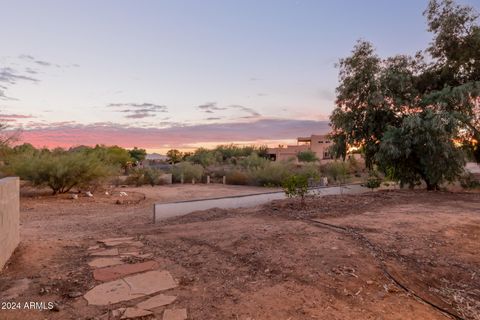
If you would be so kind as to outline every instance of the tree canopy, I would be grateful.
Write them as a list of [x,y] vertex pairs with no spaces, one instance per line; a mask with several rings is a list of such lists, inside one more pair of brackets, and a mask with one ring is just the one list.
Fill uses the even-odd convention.
[[[454,140],[467,146],[480,161],[480,151],[478,145],[480,138],[480,28],[478,24],[478,15],[473,8],[456,4],[453,0],[431,0],[424,13],[429,30],[432,34],[432,41],[424,51],[418,52],[413,56],[404,55],[382,58],[378,56],[372,44],[366,41],[359,41],[354,47],[350,56],[339,60],[339,84],[337,91],[336,107],[331,116],[333,148],[331,153],[344,159],[349,146],[358,147],[364,152],[367,168],[372,169],[374,165],[379,165],[386,171],[393,172],[395,177],[408,184],[415,183],[420,179],[426,182],[429,188],[436,188],[442,181],[450,181],[462,171],[457,169],[461,163]],[[441,162],[443,169],[433,174],[431,156],[436,156],[438,166]],[[433,125],[444,125],[442,129],[435,129]],[[405,172],[405,177],[400,177],[400,172]],[[422,138],[414,135],[423,135],[429,138]]]

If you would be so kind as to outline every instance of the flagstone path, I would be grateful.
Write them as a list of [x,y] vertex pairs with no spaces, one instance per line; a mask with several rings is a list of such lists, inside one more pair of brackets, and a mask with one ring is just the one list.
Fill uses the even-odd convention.
[[[84,296],[90,306],[110,306],[120,302],[127,303],[135,299],[143,299],[135,305],[115,309],[103,315],[98,319],[157,319],[156,314],[176,300],[176,296],[163,294],[164,291],[177,287],[177,283],[168,271],[162,270],[158,262],[154,260],[144,260],[151,258],[152,254],[144,251],[144,244],[132,237],[124,237],[98,240],[99,245],[95,245],[88,248],[89,254],[92,258],[88,263],[93,269],[93,278],[101,283],[89,290]],[[164,310],[162,320],[184,320],[188,318],[186,309],[168,308]],[[132,261],[136,263],[127,263]]]

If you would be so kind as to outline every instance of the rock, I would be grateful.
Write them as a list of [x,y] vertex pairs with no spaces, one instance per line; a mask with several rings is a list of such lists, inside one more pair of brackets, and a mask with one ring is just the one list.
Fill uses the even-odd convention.
[[109,249],[97,251],[90,253],[91,256],[116,256],[120,253],[119,252],[117,248],[112,248],[110,249]]
[[90,246],[87,250],[89,251],[96,250],[100,249],[100,246],[98,245],[93,245],[95,246]]
[[166,311],[165,309],[163,316],[163,320],[186,320],[187,318],[187,310],[185,309],[167,309]]
[[134,319],[143,317],[147,316],[152,315],[152,312],[145,310],[133,307],[127,307],[121,318],[122,319]]
[[57,312],[61,311],[62,309],[63,311],[63,305],[62,307],[59,303],[55,302],[54,301],[52,309],[50,309],[50,311]]
[[85,192],[85,195],[88,197],[93,197],[93,195],[90,191],[86,191],[88,192]]
[[130,264],[125,264],[108,267],[99,269],[95,269],[93,273],[95,280],[102,281],[109,281],[121,278],[125,276],[141,272],[157,269],[159,266],[157,262],[153,261],[147,261],[142,263]]
[[125,196],[129,196],[128,195],[127,193],[122,191],[122,192],[119,193],[121,197]]
[[78,195],[76,194],[72,194],[70,197],[70,198],[75,200],[78,199]]
[[368,285],[372,285],[374,282],[372,280],[368,280],[366,282]]
[[107,258],[96,258],[89,262],[88,265],[95,268],[101,268],[110,266],[123,264],[123,261],[118,257],[111,257]]
[[83,295],[82,293],[77,291],[72,291],[74,292],[70,292],[66,295],[70,298],[75,298],[79,297]]
[[123,301],[127,301],[176,287],[177,285],[171,275],[168,271],[149,271],[144,273],[139,274],[108,282],[98,285],[86,293],[83,297],[92,305],[105,305],[112,304]]
[[137,304],[137,307],[142,309],[151,310],[170,304],[176,300],[176,296],[172,296],[161,294],[160,294],[153,297],[152,297],[145,301],[141,302]]

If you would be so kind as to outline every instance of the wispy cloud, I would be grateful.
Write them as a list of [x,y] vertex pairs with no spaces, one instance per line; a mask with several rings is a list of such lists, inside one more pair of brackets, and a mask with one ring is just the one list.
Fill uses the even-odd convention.
[[244,116],[240,118],[252,118],[261,116],[261,114],[255,110],[251,108],[240,105],[232,105],[224,107],[221,107],[216,104],[218,103],[213,102],[209,102],[198,106],[196,107],[205,113],[207,113],[211,114],[217,112],[215,111],[235,110],[235,109],[248,114],[248,116]]
[[133,119],[141,119],[145,118],[154,117],[159,113],[163,113],[168,112],[168,108],[166,106],[157,104],[149,103],[111,103],[106,106],[109,108],[115,108],[117,112],[128,113],[124,118]]
[[210,102],[197,106],[197,108],[206,113],[214,113],[214,111],[219,111],[228,109],[224,107],[219,107],[216,102]]
[[241,111],[250,114],[247,116],[242,118],[248,118],[257,117],[261,116],[261,114],[255,110],[251,108],[240,105],[231,105],[230,108],[235,109],[237,109]]

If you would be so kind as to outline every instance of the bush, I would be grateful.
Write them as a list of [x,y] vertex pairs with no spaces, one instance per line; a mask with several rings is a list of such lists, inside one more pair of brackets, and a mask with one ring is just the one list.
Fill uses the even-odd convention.
[[307,151],[302,151],[297,154],[297,157],[298,161],[303,162],[314,162],[318,161],[318,159],[315,152],[314,152],[310,150],[305,150]]
[[243,168],[248,169],[261,168],[269,164],[271,161],[261,157],[255,153],[254,153],[240,160],[239,163]]
[[373,190],[380,187],[382,180],[378,173],[371,171],[365,183],[365,186]]
[[197,164],[193,164],[187,161],[183,162],[181,162],[172,167],[172,173],[174,180],[178,182],[181,181],[181,180],[182,173],[185,181],[189,181],[193,179],[200,181],[204,173],[204,169],[201,165]]
[[227,184],[236,185],[247,185],[249,182],[249,176],[244,172],[237,170],[232,170],[226,174],[226,180]]
[[327,164],[323,167],[325,173],[329,179],[329,180],[333,180],[335,182],[345,183],[346,177],[347,177],[348,167],[346,163],[342,161],[334,161],[336,162],[331,162]]
[[61,152],[59,151],[54,154],[49,152],[43,152],[33,157],[22,155],[17,156],[11,159],[7,168],[10,174],[16,175],[25,180],[31,182],[33,186],[46,186],[52,189],[53,194],[69,192],[72,188],[85,188],[100,183],[108,177],[113,175],[115,171],[112,167],[105,164],[92,154],[86,154],[79,152]]
[[291,198],[300,197],[303,204],[304,199],[308,192],[308,177],[304,175],[292,175],[284,180],[282,184],[283,189],[287,197]]
[[470,173],[466,173],[460,177],[459,181],[462,187],[466,189],[471,189],[480,188],[480,181],[476,178],[474,174]]
[[284,180],[293,174],[293,167],[292,163],[288,162],[273,162],[269,161],[262,167],[252,169],[248,172],[249,174],[251,183],[255,185],[266,186],[281,186]]
[[160,178],[163,173],[162,171],[157,169],[151,168],[135,168],[132,172],[127,178],[125,182],[127,184],[132,184],[137,186],[141,186],[147,184],[154,186],[160,184],[161,181]]

